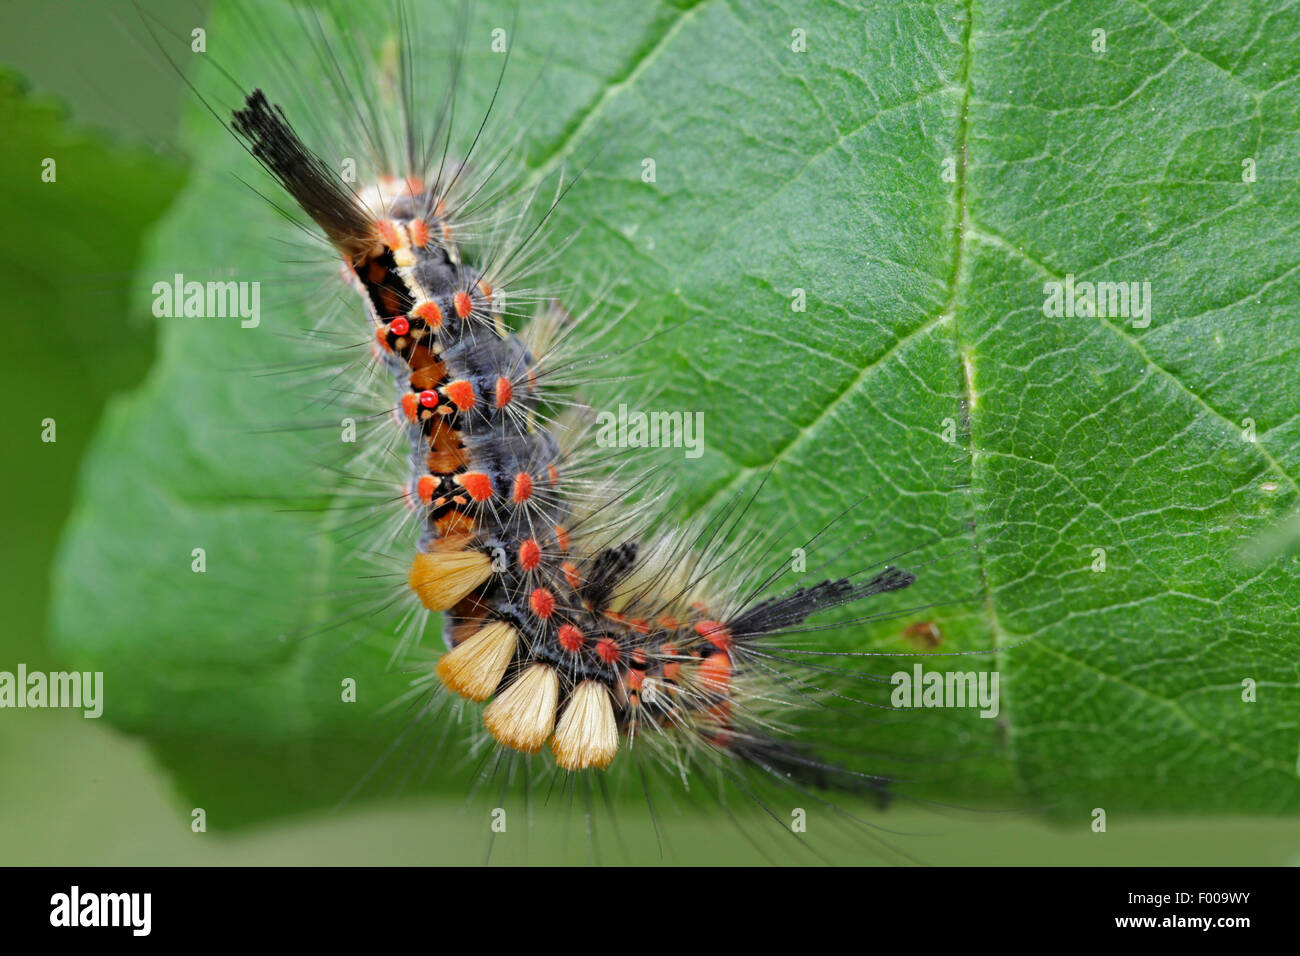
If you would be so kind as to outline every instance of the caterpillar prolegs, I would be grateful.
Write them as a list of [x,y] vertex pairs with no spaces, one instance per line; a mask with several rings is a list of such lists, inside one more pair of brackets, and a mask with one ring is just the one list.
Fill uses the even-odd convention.
[[[575,490],[584,480],[565,466],[577,456],[565,450],[543,416],[545,339],[565,314],[552,302],[521,337],[507,325],[489,270],[463,259],[457,242],[464,206],[456,196],[454,175],[426,179],[424,170],[397,171],[357,195],[348,195],[259,90],[233,116],[233,129],[323,231],[338,252],[374,332],[377,354],[396,384],[395,419],[410,445],[410,497],[420,516],[419,540],[407,583],[426,609],[446,613],[446,651],[435,670],[446,689],[484,706],[483,723],[502,746],[530,754],[549,742],[559,768],[573,771],[608,767],[624,742],[648,735],[686,735],[724,753],[774,761],[787,757],[792,745],[774,740],[754,721],[746,698],[763,669],[755,664],[764,636],[799,624],[818,610],[911,585],[914,575],[890,566],[864,581],[826,580],[757,601],[726,594],[705,555],[685,553],[670,537],[655,543],[588,533],[592,520],[578,513]],[[604,491],[615,503],[623,495],[610,484]],[[606,508],[596,508],[602,525],[612,520]]]

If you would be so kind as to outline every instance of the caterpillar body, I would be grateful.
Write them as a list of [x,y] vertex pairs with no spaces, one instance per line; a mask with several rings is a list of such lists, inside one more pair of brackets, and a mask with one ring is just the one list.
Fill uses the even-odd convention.
[[[572,795],[618,788],[644,802],[659,837],[653,794],[720,807],[734,791],[790,830],[790,806],[768,805],[769,788],[824,808],[853,834],[874,828],[832,803],[831,788],[883,802],[910,794],[916,760],[963,739],[956,715],[889,714],[889,677],[861,666],[909,654],[886,622],[956,602],[969,560],[948,577],[923,550],[969,536],[970,524],[935,533],[953,513],[927,473],[954,455],[946,440],[913,457],[920,495],[939,508],[921,516],[886,509],[876,528],[865,520],[861,481],[823,497],[822,488],[753,476],[683,522],[677,518],[691,483],[595,437],[595,408],[633,400],[631,381],[651,338],[680,330],[662,310],[634,317],[632,333],[617,325],[638,306],[614,302],[607,279],[590,283],[571,274],[573,233],[556,235],[554,214],[576,178],[560,176],[552,203],[536,201],[556,162],[519,169],[520,105],[500,123],[503,64],[491,96],[460,85],[465,32],[383,0],[314,7],[223,3],[222,43],[236,42],[240,66],[195,69],[191,90],[277,186],[244,184],[291,224],[292,262],[271,294],[306,295],[269,307],[259,335],[273,328],[292,343],[271,357],[253,334],[232,346],[266,371],[239,407],[285,409],[281,372],[310,374],[309,410],[262,430],[277,436],[270,499],[298,513],[289,527],[312,539],[313,570],[266,615],[268,638],[290,643],[328,633],[358,644],[377,685],[381,666],[416,673],[403,692],[395,676],[378,707],[408,706],[415,716],[403,733],[362,740],[350,798],[386,763],[396,778],[438,772],[475,786],[522,784],[526,802],[539,776]],[[926,724],[897,748],[863,745],[869,708],[881,708],[890,724]],[[238,585],[264,591],[263,577],[296,563],[299,549],[284,539],[285,554],[269,558]],[[447,33],[456,51],[446,83],[426,81]],[[750,513],[763,494],[787,497],[780,516],[754,526]],[[363,424],[358,444],[339,444],[339,413]],[[323,648],[323,683],[353,675]],[[248,249],[244,261],[262,278],[274,252]],[[987,654],[964,649],[957,622],[942,653]],[[267,228],[264,236],[282,254],[286,238]],[[440,615],[442,649],[429,647]],[[355,709],[334,729],[351,733]],[[329,488],[304,492],[324,474]],[[322,784],[322,801],[340,796]]]
[[864,582],[830,579],[756,602],[736,603],[671,538],[649,545],[630,537],[608,546],[569,526],[577,516],[560,442],[540,417],[539,340],[564,314],[554,303],[531,326],[542,333],[529,342],[510,329],[495,297],[494,277],[461,257],[455,180],[426,182],[425,170],[394,171],[356,197],[343,190],[259,89],[233,114],[233,129],[324,232],[340,255],[375,335],[378,356],[396,383],[395,417],[410,444],[410,498],[420,514],[419,542],[408,573],[408,585],[426,609],[444,613],[447,649],[435,669],[445,688],[471,701],[486,702],[482,721],[501,746],[528,753],[538,753],[549,740],[557,765],[564,770],[604,769],[615,759],[622,739],[680,734],[721,753],[798,768],[794,746],[766,735],[750,711],[746,685],[754,680],[753,654],[764,636],[798,624],[820,609],[909,586],[914,575],[890,566]]

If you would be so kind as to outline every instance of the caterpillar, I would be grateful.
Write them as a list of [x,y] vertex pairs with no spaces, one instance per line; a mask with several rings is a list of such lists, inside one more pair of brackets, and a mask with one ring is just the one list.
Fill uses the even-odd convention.
[[[423,81],[405,6],[364,11],[352,5],[323,13],[297,10],[291,20],[317,47],[333,87],[295,90],[295,77],[277,77],[294,95],[292,108],[279,105],[272,83],[244,90],[227,109],[201,93],[204,102],[293,202],[266,198],[329,255],[322,293],[346,292],[330,344],[345,343],[348,360],[326,366],[330,404],[341,390],[370,401],[371,446],[356,480],[384,488],[368,504],[385,530],[367,550],[393,557],[397,581],[383,580],[379,608],[397,607],[394,658],[427,642],[430,616],[441,615],[443,651],[412,685],[427,711],[442,701],[463,700],[500,754],[537,755],[564,774],[602,776],[639,753],[684,782],[706,767],[743,787],[747,771],[795,788],[869,790],[883,802],[889,777],[824,756],[834,741],[805,741],[792,732],[791,717],[810,707],[863,704],[856,693],[829,690],[835,680],[880,680],[844,670],[844,661],[876,652],[817,641],[832,628],[905,616],[918,608],[862,606],[874,598],[911,588],[928,559],[906,566],[899,555],[857,557],[865,532],[854,506],[820,532],[827,552],[853,554],[853,573],[793,570],[768,531],[745,526],[749,506],[763,485],[680,528],[670,502],[674,485],[651,468],[636,475],[593,443],[591,412],[579,388],[600,385],[590,371],[604,358],[598,340],[613,312],[599,291],[578,305],[531,283],[554,263],[570,239],[547,231],[573,180],[536,212],[535,191],[499,182],[503,160],[478,154],[497,95],[469,126],[468,147],[458,156],[451,150],[458,88],[455,67],[442,90]],[[327,144],[331,154],[366,158],[356,182],[344,177],[302,127],[342,129],[348,139]],[[353,56],[366,70],[359,89],[337,66]],[[360,34],[368,38],[356,54],[345,47]]]
[[756,759],[776,757],[783,746],[746,724],[736,699],[763,636],[798,625],[820,609],[907,587],[915,577],[891,566],[865,581],[826,580],[748,605],[734,603],[668,541],[647,544],[633,539],[600,546],[569,531],[575,509],[562,472],[560,440],[540,422],[539,348],[510,330],[493,299],[495,277],[463,259],[456,241],[463,204],[454,197],[454,181],[428,180],[423,168],[391,173],[360,195],[349,194],[295,132],[259,89],[232,115],[233,130],[323,232],[343,259],[398,392],[396,406],[411,449],[410,487],[423,515],[407,583],[426,609],[445,613],[448,650],[435,669],[445,688],[484,707],[483,722],[501,746],[536,754],[549,740],[557,765],[566,770],[605,769],[615,758],[622,738],[680,730],[714,747]]

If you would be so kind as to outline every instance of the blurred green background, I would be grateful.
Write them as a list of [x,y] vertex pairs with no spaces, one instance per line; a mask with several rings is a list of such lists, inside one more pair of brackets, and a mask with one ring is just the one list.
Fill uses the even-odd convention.
[[[0,420],[6,453],[1,591],[5,620],[0,630],[0,670],[58,668],[45,642],[50,562],[73,499],[80,460],[108,400],[140,382],[153,361],[155,332],[150,316],[127,306],[136,287],[132,274],[141,241],[186,180],[186,159],[168,146],[183,92],[141,48],[130,5],[73,0],[3,4],[4,30],[0,32],[0,96],[5,142],[1,207],[7,268],[0,276],[6,338],[0,388],[10,413]],[[483,807],[424,796],[356,806],[232,832],[192,833],[189,814],[144,746],[99,722],[60,710],[0,712],[0,864],[75,864],[476,863],[488,852]],[[1292,864],[1300,862],[1300,821],[1222,817],[1111,821],[1107,834],[1049,826],[1028,813],[940,813],[903,807],[879,819],[888,828],[921,835],[888,838],[905,853],[932,864]],[[667,848],[634,825],[625,833],[626,857],[641,862],[761,863],[773,848],[753,845],[711,815],[685,814],[666,821]],[[568,810],[559,802],[537,810],[537,825],[492,847],[494,862],[585,860],[587,840],[558,823]],[[184,33],[204,17],[204,4],[146,3],[160,18]],[[41,183],[40,163],[47,156],[58,157],[58,183]],[[58,443],[40,442],[41,421],[48,416],[58,420]],[[843,848],[831,855],[840,862],[880,861]],[[753,811],[740,807],[742,825],[768,825]]]

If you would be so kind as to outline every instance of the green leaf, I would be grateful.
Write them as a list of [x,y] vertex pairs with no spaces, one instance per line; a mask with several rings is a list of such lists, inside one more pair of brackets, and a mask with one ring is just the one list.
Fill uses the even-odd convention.
[[[514,31],[508,95],[540,75],[537,107],[518,114],[526,183],[544,183],[567,160],[591,165],[557,211],[556,237],[583,229],[557,263],[582,292],[612,274],[630,314],[610,331],[615,373],[648,377],[657,407],[703,411],[707,454],[679,469],[682,511],[702,512],[767,479],[748,517],[761,529],[786,519],[806,538],[870,493],[847,521],[874,534],[855,556],[861,567],[919,546],[944,555],[899,602],[955,602],[826,637],[830,647],[906,654],[905,625],[932,620],[946,650],[992,650],[991,656],[925,660],[926,668],[1001,672],[1001,716],[917,711],[885,724],[853,706],[812,712],[805,722],[810,741],[903,757],[963,754],[969,760],[926,773],[923,791],[951,801],[1049,805],[1078,825],[1088,811],[1290,811],[1300,808],[1297,762],[1300,558],[1245,559],[1250,544],[1300,505],[1300,427],[1297,224],[1300,220],[1300,13],[1239,8],[1183,13],[1179,3],[809,4],[795,8],[708,0],[686,7],[603,2],[513,15],[491,4],[474,11],[460,111],[481,116],[501,67],[486,49],[492,26]],[[232,822],[335,801],[394,737],[408,715],[368,719],[404,692],[411,675],[389,667],[391,621],[379,616],[314,634],[346,611],[357,567],[334,514],[286,510],[283,501],[313,495],[319,436],[257,431],[304,414],[278,380],[247,373],[297,359],[311,310],[267,307],[257,330],[229,320],[161,319],[160,360],[142,390],[111,408],[92,453],[58,571],[57,641],[84,666],[105,669],[112,722],[150,738],[209,819]],[[196,106],[186,140],[214,175],[196,178],[159,231],[141,275],[148,282],[220,271],[250,281],[278,275],[258,238],[284,233],[269,205],[222,174],[254,175],[249,158]],[[1149,282],[1151,317],[1050,315],[1048,282]],[[240,20],[218,12],[208,28],[209,49],[242,83],[271,85]],[[322,69],[292,15],[268,3],[258,10],[304,90],[326,90]],[[457,792],[474,767],[437,767],[431,785]],[[358,680],[358,705],[340,701],[341,678]],[[370,22],[351,1],[336,13],[360,27]],[[876,659],[870,669],[886,675],[911,660]],[[439,37],[448,25],[420,17],[415,27]],[[617,404],[619,392],[594,386],[597,405]],[[206,549],[207,572],[190,571],[194,547]]]
[[[152,360],[152,331],[147,323],[127,320],[125,282],[133,268],[142,236],[179,188],[183,176],[174,164],[146,152],[104,140],[70,124],[66,111],[48,98],[33,96],[19,78],[0,70],[0,125],[5,131],[6,148],[0,151],[0,177],[9,185],[0,195],[0,218],[10,226],[0,236],[0,256],[8,264],[0,278],[0,298],[7,311],[4,348],[8,360],[0,380],[0,400],[10,412],[0,422],[0,439],[6,447],[5,505],[0,553],[6,570],[0,596],[7,613],[0,648],[5,670],[24,660],[33,671],[50,663],[47,650],[32,645],[45,630],[49,567],[74,490],[77,464],[98,423],[100,409],[109,395],[137,384]],[[46,418],[54,420],[54,442],[42,441]]]

